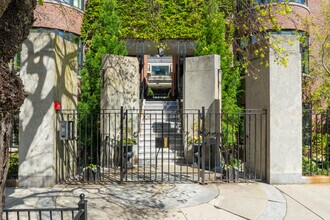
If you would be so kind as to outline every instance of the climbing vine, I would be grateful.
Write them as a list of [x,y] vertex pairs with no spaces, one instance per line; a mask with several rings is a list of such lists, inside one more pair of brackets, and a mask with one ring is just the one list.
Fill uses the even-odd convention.
[[126,50],[124,42],[120,41],[119,37],[120,35],[120,21],[116,9],[116,4],[114,0],[90,0],[83,20],[82,33],[82,39],[86,47],[86,52],[85,65],[81,72],[82,83],[81,87],[82,91],[81,99],[79,105],[80,110],[84,112],[97,112],[100,107],[100,90],[101,72],[100,74],[102,59],[103,55],[107,54],[126,55]]
[[200,37],[200,32],[203,10],[204,12],[204,5],[209,1],[201,0],[186,0],[182,1],[164,0],[151,1],[139,0],[134,1],[128,0],[118,1],[118,9],[122,23],[121,34],[121,38],[136,38],[149,39],[157,44],[162,39],[185,38],[196,39]]
[[240,68],[233,66],[233,53],[231,48],[232,42],[226,37],[228,26],[225,21],[225,15],[219,11],[219,6],[216,0],[211,0],[209,5],[205,7],[204,18],[201,24],[202,26],[200,35],[200,39],[196,41],[195,51],[195,55],[199,56],[202,55],[216,54],[220,55],[221,62],[222,80],[222,110],[229,112],[236,112],[239,110],[238,103],[238,94],[241,86],[240,77]]

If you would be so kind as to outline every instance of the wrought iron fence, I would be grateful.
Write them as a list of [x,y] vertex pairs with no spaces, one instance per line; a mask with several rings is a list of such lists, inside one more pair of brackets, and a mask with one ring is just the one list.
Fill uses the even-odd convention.
[[80,200],[78,204],[78,207],[72,208],[51,208],[29,209],[4,209],[3,212],[3,219],[9,220],[20,219],[37,219],[41,220],[43,219],[47,220],[51,219],[68,220],[66,219],[79,220],[86,220],[88,219],[87,214],[87,200],[85,200],[85,196],[86,195],[82,194],[80,196]]
[[330,171],[330,112],[328,111],[321,113],[316,113],[311,110],[304,110],[303,117],[303,146],[302,150],[303,170],[303,175],[329,175]]
[[234,113],[215,112],[204,110],[190,110],[178,111],[173,109],[157,110],[145,110],[139,111],[121,109],[117,110],[102,110],[97,113],[85,114],[74,111],[64,110],[58,113],[58,127],[60,143],[57,147],[56,166],[58,183],[126,181],[194,182],[217,181],[238,181],[261,180],[266,177],[266,112],[262,110],[250,110]]

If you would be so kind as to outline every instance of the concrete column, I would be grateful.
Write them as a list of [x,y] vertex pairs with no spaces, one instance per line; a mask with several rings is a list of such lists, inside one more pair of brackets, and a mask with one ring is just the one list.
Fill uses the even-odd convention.
[[[183,104],[184,109],[199,109],[203,106],[207,109],[211,109],[214,104],[215,100],[221,100],[221,86],[220,63],[220,55],[207,55],[209,56],[193,57],[186,58],[185,66],[183,95],[184,99]],[[221,104],[219,107],[221,108]]]
[[[127,132],[128,132],[128,136],[134,136],[134,134],[138,134],[140,99],[139,95],[140,93],[140,86],[139,63],[137,57],[128,57],[112,55],[104,55],[102,63],[102,69],[103,71],[102,76],[101,99],[101,112],[104,118],[101,123],[101,132],[102,140],[105,144],[102,146],[110,146],[106,149],[101,148],[101,152],[107,151],[108,159],[102,154],[101,156],[103,164],[109,165],[114,163],[113,158],[115,157],[114,153],[120,139],[120,113],[118,110],[123,106],[124,110],[128,110],[129,114],[126,119],[128,124]],[[138,154],[136,145],[133,149],[134,156],[133,161],[134,161]]]
[[[255,155],[260,155],[260,148],[265,158],[253,158],[257,164],[261,163],[267,178],[267,182],[272,184],[291,183],[300,183],[302,179],[302,112],[301,63],[300,44],[295,35],[274,35],[269,39],[273,42],[277,41],[281,42],[280,47],[285,48],[285,52],[289,52],[287,58],[289,66],[285,67],[275,62],[278,55],[271,49],[266,53],[264,58],[249,56],[252,65],[261,69],[260,73],[256,73],[246,76],[246,109],[267,109],[267,133],[264,132],[264,140],[265,146],[249,149],[251,154],[253,154],[254,149],[258,149]],[[264,63],[269,62],[269,68],[264,65],[260,65],[260,61]],[[261,131],[258,127],[259,122],[254,122],[257,127],[256,131]],[[251,53],[254,54],[255,47]]]
[[[209,56],[193,57],[186,58],[185,66],[183,92],[183,109],[185,110],[184,125],[185,132],[184,133],[183,140],[189,140],[193,135],[197,135],[196,123],[202,123],[198,121],[197,110],[201,110],[202,107],[205,107],[207,115],[206,118],[206,127],[209,131],[208,132],[217,134],[216,140],[217,140],[216,146],[220,146],[220,134],[221,124],[220,120],[221,98],[221,83],[220,60],[220,55],[207,55]],[[219,152],[217,147],[215,150],[213,155],[207,155],[209,151],[210,143],[207,139],[207,145],[205,159],[207,164],[211,161],[209,160],[215,161],[214,156],[218,159]],[[185,146],[185,157],[188,162],[191,162],[193,158],[193,151],[192,146]],[[211,166],[217,166],[219,165],[213,164]]]
[[77,78],[76,74],[77,54],[77,46],[52,33],[31,33],[26,41],[22,44],[21,59],[21,68],[20,75],[25,86],[28,96],[20,110],[20,127],[19,160],[19,187],[49,187],[54,185],[56,180],[56,167],[55,160],[57,151],[58,137],[58,133],[56,123],[56,114],[54,108],[54,101],[58,101],[62,103],[63,108],[74,109],[77,103]]

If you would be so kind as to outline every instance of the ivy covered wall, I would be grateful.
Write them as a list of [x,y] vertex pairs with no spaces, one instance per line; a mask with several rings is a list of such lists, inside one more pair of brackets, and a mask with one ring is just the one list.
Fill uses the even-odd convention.
[[135,38],[150,39],[156,43],[161,39],[186,38],[198,39],[200,36],[201,21],[205,10],[204,6],[208,4],[208,0],[161,0],[154,1],[138,0],[133,1],[129,0],[118,1],[118,9],[121,22],[121,37],[126,38]]
[[[122,48],[124,39],[146,39],[158,44],[163,39],[194,39],[197,45],[195,55],[218,54],[221,56],[221,68],[223,71],[222,82],[223,105],[224,109],[233,111],[237,110],[237,96],[240,86],[239,73],[238,69],[233,69],[232,40],[233,25],[227,22],[226,18],[232,8],[233,2],[226,0],[156,0],[152,1],[146,0],[103,0],[89,0],[83,22],[82,37],[87,49],[84,75],[83,79],[87,84],[83,82],[83,93],[82,97],[84,102],[91,98],[93,103],[91,106],[96,107],[99,99],[99,86],[93,89],[94,85],[99,85],[100,75],[97,71],[100,67],[100,61],[101,53],[106,54],[125,54],[125,50]],[[84,94],[88,90],[88,94]],[[93,98],[91,94],[95,94]]]

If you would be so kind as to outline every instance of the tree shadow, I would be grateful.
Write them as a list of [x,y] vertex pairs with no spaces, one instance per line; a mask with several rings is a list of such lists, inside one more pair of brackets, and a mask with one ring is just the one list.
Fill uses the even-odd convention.
[[[25,86],[28,96],[21,108],[20,117],[20,164],[19,175],[21,180],[37,177],[43,178],[45,175],[50,177],[54,176],[55,158],[55,154],[58,149],[56,146],[59,140],[58,136],[55,110],[53,108],[54,101],[61,101],[65,105],[75,108],[77,104],[77,91],[72,90],[78,85],[74,85],[77,80],[74,75],[77,68],[75,67],[77,55],[77,51],[75,47],[69,44],[63,39],[53,33],[31,33],[28,39],[24,42],[22,52],[22,60],[21,77]],[[57,152],[59,158],[63,157],[62,152]],[[52,178],[48,184],[55,183]]]

